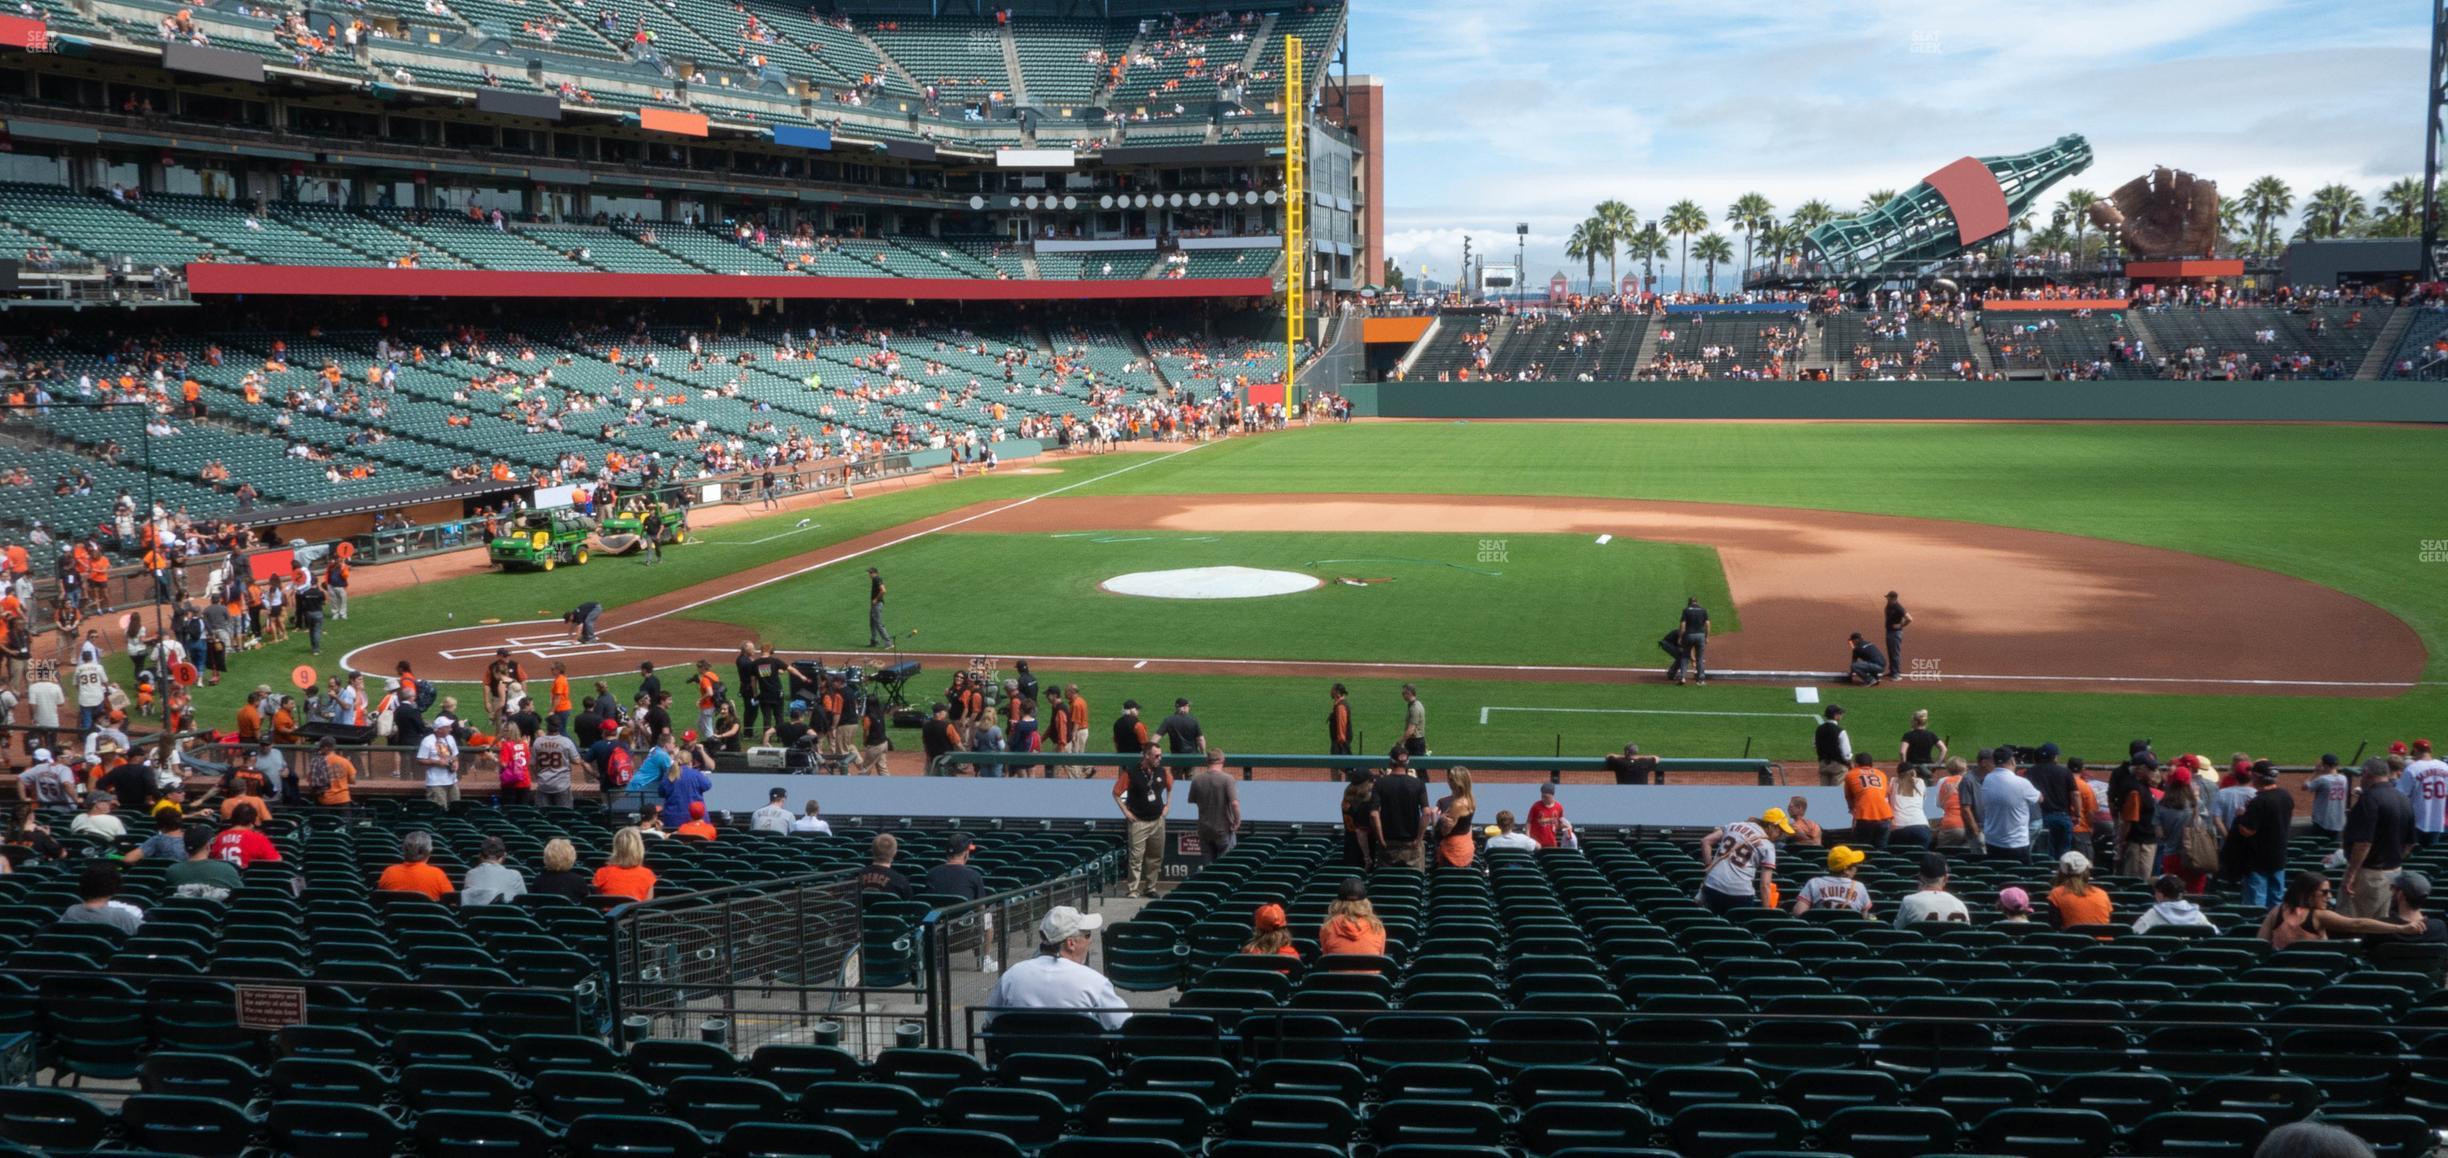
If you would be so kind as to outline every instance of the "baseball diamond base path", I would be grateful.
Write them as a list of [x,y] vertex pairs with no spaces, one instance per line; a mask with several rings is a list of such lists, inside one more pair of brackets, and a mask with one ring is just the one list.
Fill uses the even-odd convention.
[[[1744,628],[1709,641],[1711,672],[1793,680],[1842,668],[1850,630],[1877,637],[1883,593],[1900,589],[1916,621],[1906,636],[1905,660],[1935,659],[1935,680],[1992,689],[2391,697],[2419,682],[2427,654],[2412,628],[2369,602],[2299,578],[2183,552],[2072,535],[1927,519],[1721,504],[1506,496],[1227,495],[1045,498],[1035,502],[978,504],[606,612],[596,644],[565,644],[557,621],[471,626],[367,645],[346,657],[350,667],[381,671],[403,657],[432,678],[473,682],[499,645],[526,659],[569,661],[575,679],[630,673],[641,658],[724,657],[750,631],[693,613],[726,597],[935,533],[1045,533],[1096,530],[1582,534],[1700,544],[1716,549]],[[1367,676],[1578,682],[1656,680],[1662,656],[1628,655],[1622,668],[1345,661],[1028,656],[1085,670],[1138,670],[1228,675]],[[1681,608],[1682,591],[1659,591],[1653,601],[1620,609],[1665,631]],[[902,658],[966,659],[903,651]]]

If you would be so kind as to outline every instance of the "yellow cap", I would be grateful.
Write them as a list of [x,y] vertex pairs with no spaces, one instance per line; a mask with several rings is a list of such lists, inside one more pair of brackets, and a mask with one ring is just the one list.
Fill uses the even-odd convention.
[[1760,818],[1762,822],[1783,832],[1790,835],[1794,830],[1784,810],[1772,807],[1764,812]]
[[1839,845],[1830,850],[1827,857],[1828,870],[1832,872],[1842,872],[1862,863],[1867,859],[1866,854],[1848,846]]

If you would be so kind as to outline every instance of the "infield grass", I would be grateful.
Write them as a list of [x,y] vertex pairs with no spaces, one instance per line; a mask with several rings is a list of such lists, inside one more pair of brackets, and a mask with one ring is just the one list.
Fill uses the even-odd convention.
[[[1047,655],[1368,660],[1399,658],[1431,663],[1614,665],[1649,662],[1661,616],[1629,617],[1623,609],[1696,594],[1712,609],[1730,605],[1714,549],[1695,545],[1622,541],[1599,545],[1588,535],[1531,535],[1492,540],[1466,535],[1344,533],[1190,533],[1123,530],[1060,534],[941,534],[867,556],[893,586],[887,622],[905,647],[954,652],[1008,651],[1024,639],[1028,650]],[[688,615],[756,626],[782,647],[822,651],[862,647],[868,638],[864,568],[843,566],[713,603]],[[1307,592],[1256,599],[1195,600],[1116,595],[1098,585],[1122,573],[1227,565],[1299,572],[1325,581]],[[1729,613],[1719,618],[1720,630],[1736,630]]]

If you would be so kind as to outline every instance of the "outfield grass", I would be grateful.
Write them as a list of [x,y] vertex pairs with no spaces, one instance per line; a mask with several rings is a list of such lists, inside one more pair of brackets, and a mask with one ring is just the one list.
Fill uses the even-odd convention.
[[[1492,551],[1470,535],[1325,533],[1209,534],[1122,530],[1066,534],[946,534],[923,538],[865,558],[893,583],[888,623],[907,647],[960,653],[1025,649],[1048,655],[1373,660],[1400,659],[1438,663],[1614,665],[1646,662],[1655,653],[1656,615],[1634,620],[1624,610],[1699,595],[1711,609],[1731,606],[1714,550],[1697,545],[1618,541],[1601,546],[1581,535],[1516,535]],[[708,605],[688,614],[756,627],[784,648],[826,651],[864,646],[866,579],[861,568],[834,568]],[[1172,600],[1111,594],[1099,583],[1126,572],[1225,565],[1288,570],[1329,580],[1308,592],[1251,600]],[[1390,580],[1359,587],[1332,582],[1336,575]],[[1729,611],[1716,620],[1722,632],[1738,627]]]
[[[1521,494],[1732,502],[1942,518],[2081,534],[2190,551],[2300,576],[2367,599],[2408,621],[2432,653],[2427,679],[2448,680],[2448,563],[2421,563],[2423,540],[2448,540],[2448,509],[2435,482],[2443,434],[2428,429],[2319,426],[1393,423],[1309,430],[1217,444],[1174,458],[1112,457],[1047,461],[1061,476],[999,476],[900,492],[723,527],[708,537],[737,543],[790,530],[801,517],[822,525],[756,546],[680,547],[657,569],[614,559],[550,575],[482,576],[356,599],[324,662],[357,643],[491,617],[532,618],[594,597],[615,604],[791,556],[972,502],[1039,493],[1135,467],[1070,494],[1159,494],[1331,492]],[[1931,708],[1937,729],[1964,747],[2054,739],[2078,754],[2112,758],[2135,736],[2219,756],[2240,748],[2290,761],[2439,729],[2448,717],[2448,690],[2430,685],[2393,699],[2014,692],[1936,683],[1841,692],[1862,745],[1884,752],[1912,707]],[[1807,756],[1809,728],[1787,687],[1430,682],[1422,685],[1439,750],[1497,754],[1598,751],[1635,738],[1654,750],[1703,755]],[[1078,677],[1102,719],[1123,699],[1191,695],[1218,742],[1244,750],[1318,750],[1326,701],[1322,682],[1118,672]],[[973,563],[959,572],[974,589],[1008,582],[1030,592],[992,614],[1004,650],[1069,652],[1071,642],[1149,635],[1141,624],[1108,634],[1055,612],[1032,568],[1046,553],[1017,543],[1024,557]],[[208,723],[225,722],[247,685],[279,682],[304,656],[303,642],[234,658],[231,684],[201,698]],[[770,589],[775,630],[803,621],[842,576],[825,573]],[[1390,740],[1398,704],[1391,680],[1348,679],[1366,736]],[[913,572],[896,583],[896,621],[914,614],[936,632],[927,581]],[[1492,608],[1469,601],[1441,610],[1435,630],[1479,633]],[[1495,712],[1478,724],[1481,706],[1758,713],[1738,715]],[[2308,623],[2301,638],[2266,641],[2271,648],[2308,647],[2321,625]],[[1628,663],[1655,655],[1634,632]],[[1072,677],[1039,664],[1046,681]]]

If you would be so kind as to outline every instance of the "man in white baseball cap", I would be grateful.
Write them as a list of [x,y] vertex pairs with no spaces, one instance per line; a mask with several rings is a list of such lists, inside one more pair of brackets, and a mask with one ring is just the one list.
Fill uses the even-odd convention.
[[998,1008],[1090,1010],[1108,1029],[1119,1030],[1128,1016],[1124,1003],[1108,979],[1085,963],[1095,932],[1105,924],[1104,916],[1084,914],[1070,906],[1058,906],[1049,911],[1039,925],[1040,945],[1037,957],[1016,963],[1000,977],[990,1004]]

